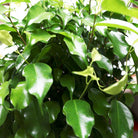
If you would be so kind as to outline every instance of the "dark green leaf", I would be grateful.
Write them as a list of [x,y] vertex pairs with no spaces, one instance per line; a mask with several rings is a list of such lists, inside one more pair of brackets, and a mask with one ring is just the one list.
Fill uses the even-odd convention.
[[133,125],[134,127],[133,119],[132,115],[128,108],[122,103],[118,101],[114,100],[113,100],[111,104],[111,109],[109,113],[109,116],[111,120],[111,125],[113,129],[115,136],[115,137],[120,138],[126,137],[124,138],[126,138],[131,136],[133,132]]
[[0,86],[0,105],[4,103],[5,98],[9,93],[9,82],[5,82],[1,84],[3,85]]
[[43,101],[43,100],[48,92],[53,82],[52,73],[51,75],[52,70],[51,69],[47,64],[41,63],[34,63],[36,64],[31,64],[27,65],[24,69],[24,73],[23,75],[25,76],[26,80],[26,84],[27,90],[28,90],[30,94],[34,95],[38,100],[41,105]]
[[26,84],[25,86],[25,82],[20,82],[16,87],[16,88],[11,90],[11,93],[10,98],[12,103],[17,110],[23,109],[24,108],[28,106],[30,102],[29,97],[29,95],[26,89],[25,88]]
[[28,136],[24,129],[19,129],[16,133],[14,138],[32,138]]
[[[23,120],[24,122],[24,128],[26,132],[34,138],[43,138],[47,137],[47,136],[49,133],[50,128],[49,124],[49,120],[47,111],[46,109],[41,107],[42,108],[42,112],[41,112],[40,107],[36,100],[34,99],[32,103],[28,106],[30,107],[24,108],[26,109],[21,110],[21,113],[24,118]],[[43,111],[43,114],[40,113],[42,113]]]
[[98,115],[102,115],[106,116],[110,106],[109,105],[109,104],[106,99],[105,95],[97,89],[94,88],[90,89],[90,90],[88,94],[89,99],[93,102],[93,107],[95,111]]
[[70,98],[72,99],[73,94],[75,87],[75,78],[73,76],[69,75],[63,75],[65,76],[61,77],[60,82],[63,87],[67,87],[70,93]]
[[72,127],[77,137],[78,136],[80,138],[86,138],[90,136],[92,129],[92,128],[94,124],[94,116],[89,104],[85,101],[79,100],[70,100],[66,102],[63,108],[63,113],[65,114],[67,123]]
[[0,83],[3,83],[4,81],[4,75],[5,67],[0,67]]
[[138,93],[138,84],[128,84],[128,87],[126,88],[133,90],[131,91],[135,94],[136,93]]
[[109,39],[110,39],[113,45],[113,50],[114,54],[118,56],[120,59],[124,58],[127,54],[129,50],[129,46],[125,40],[125,36],[121,33],[119,32],[115,32],[111,31],[111,32],[107,34]]
[[58,115],[60,111],[60,107],[58,103],[53,101],[49,101],[45,103],[45,105],[47,108],[49,116],[49,122],[52,123],[56,120]]

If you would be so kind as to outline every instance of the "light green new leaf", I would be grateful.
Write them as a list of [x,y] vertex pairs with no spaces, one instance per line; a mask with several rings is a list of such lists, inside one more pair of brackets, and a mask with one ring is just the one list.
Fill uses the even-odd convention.
[[5,24],[0,24],[0,30],[3,30],[15,32],[16,30],[13,28]]
[[118,28],[131,31],[137,34],[138,34],[138,28],[135,27],[135,26],[128,22],[116,19],[110,19],[100,22],[96,23],[95,26],[106,26],[111,27]]
[[30,0],[3,0],[5,1],[2,0],[2,2],[0,2],[1,4],[13,2],[28,2],[29,4]]
[[112,64],[109,59],[99,53],[97,49],[96,51],[96,48],[94,48],[91,53],[91,55],[89,52],[88,56],[93,59],[91,60],[94,62],[95,61],[98,65],[99,67],[104,69],[110,73],[111,75],[113,70]]
[[102,57],[101,54],[99,54],[98,50],[95,48],[94,47],[91,53],[91,57],[93,62],[96,61],[100,61]]
[[122,103],[119,101],[113,100],[111,103],[111,109],[109,113],[109,116],[111,120],[111,125],[112,127],[116,138],[128,138],[132,135],[133,131],[133,125],[134,127],[133,119],[132,115],[128,108]]
[[[8,112],[5,108],[3,104],[2,106],[0,103],[0,126],[4,123],[7,117]],[[9,106],[8,102],[3,103],[8,107]]]
[[121,79],[120,81],[119,79],[119,81],[104,89],[101,89],[102,91],[108,94],[112,95],[116,95],[120,93],[123,89],[126,84],[127,84],[128,78],[128,73],[126,73]]
[[125,39],[125,37],[122,33],[118,32],[111,31],[110,33],[107,33],[108,38],[109,38],[113,45],[113,50],[114,54],[118,56],[120,59],[124,58],[127,54],[129,50],[129,46]]
[[86,101],[78,100],[70,100],[66,102],[63,108],[63,113],[65,114],[67,123],[73,128],[75,135],[79,137],[80,138],[88,138],[90,136],[92,129],[92,128],[94,125],[94,116],[90,106]]
[[86,77],[90,76],[92,79],[93,80],[99,80],[98,76],[97,78],[94,72],[94,68],[90,66],[88,66],[86,67],[88,68],[83,71],[73,71],[72,73],[82,76]]
[[3,83],[2,84],[0,87],[0,104],[3,104],[6,96],[9,94],[9,82],[8,81]]
[[2,14],[6,12],[7,10],[6,6],[5,8],[1,3],[0,5],[0,14]]
[[128,2],[127,4],[126,0],[103,0],[102,4],[102,8],[103,10],[107,10],[113,12],[120,13],[118,14],[123,14],[129,16],[138,18],[138,9],[134,8],[131,8],[127,6]]
[[38,100],[41,105],[43,101],[43,100],[48,92],[53,82],[52,73],[51,67],[46,64],[42,63],[33,63],[35,64],[30,64],[25,67],[24,70],[23,75],[25,76],[26,80],[26,84],[27,90],[28,90],[30,94],[34,95]]
[[54,18],[54,14],[51,12],[45,12],[45,11],[44,7],[43,9],[41,5],[37,4],[35,5],[30,8],[28,13],[26,17],[25,16],[25,20],[27,20],[28,25],[30,25],[34,23],[38,23],[43,22],[41,21],[48,19],[46,20],[50,20],[53,16]]
[[72,98],[72,97],[75,87],[75,78],[73,76],[69,75],[64,75],[64,76],[60,78],[60,83],[63,87],[67,87],[68,91],[69,89],[70,95],[71,100]]
[[30,102],[29,97],[29,95],[26,89],[25,88],[26,84],[25,86],[25,82],[20,82],[16,87],[16,88],[11,90],[11,93],[10,98],[12,103],[17,110],[23,109],[24,108],[28,106]]
[[13,43],[12,37],[9,33],[9,32],[4,30],[0,30],[0,41],[5,44],[9,46],[14,44]]
[[60,111],[60,107],[58,103],[53,101],[49,101],[45,103],[44,104],[47,108],[49,116],[49,122],[52,123],[56,120],[58,115]]

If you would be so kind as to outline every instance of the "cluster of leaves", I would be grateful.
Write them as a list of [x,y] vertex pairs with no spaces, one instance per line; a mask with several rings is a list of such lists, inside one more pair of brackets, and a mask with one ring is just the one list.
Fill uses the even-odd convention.
[[[138,9],[127,7],[131,3],[126,4],[124,0],[90,0],[86,5],[84,0],[78,0],[74,6],[68,6],[61,0],[42,0],[32,6],[30,0],[6,0],[0,3],[0,21],[4,22],[0,26],[0,42],[10,47],[17,46],[13,52],[2,57],[0,61],[0,80],[1,84],[0,89],[0,137],[29,138],[53,138],[57,137],[66,138],[76,137],[83,138],[113,138],[133,138],[133,118],[129,109],[134,101],[133,97],[138,91],[138,84],[131,84],[131,75],[136,73],[136,77],[138,80],[137,68],[138,70],[138,58],[133,47],[126,41],[128,33],[133,32],[138,35],[138,24],[132,22],[131,17],[138,17]],[[26,6],[27,15],[21,21],[11,15],[13,9],[10,5],[15,2],[26,2]],[[131,67],[124,63],[131,57],[135,64]],[[126,87],[133,90],[134,94],[124,93]],[[4,4],[10,3],[8,8]],[[97,3],[94,7],[92,2]],[[121,73],[126,72],[123,77]],[[132,70],[134,67],[135,71]]]

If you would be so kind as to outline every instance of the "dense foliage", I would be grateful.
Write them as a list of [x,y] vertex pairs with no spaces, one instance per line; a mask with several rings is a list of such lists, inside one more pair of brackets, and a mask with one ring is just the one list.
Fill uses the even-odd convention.
[[[6,45],[10,51],[1,56],[0,65],[0,137],[3,138],[60,138],[73,138],[77,137],[82,138],[133,138],[133,117],[130,108],[134,100],[134,96],[138,91],[138,84],[132,82],[131,76],[135,73],[138,80],[138,58],[133,45],[138,42],[138,37],[130,44],[127,40],[133,35],[138,36],[138,29],[138,24],[134,22],[133,17],[138,18],[138,9],[131,8],[131,2],[137,4],[134,0],[128,1],[128,3],[124,0],[90,0],[87,2],[83,0],[79,0],[72,6],[68,5],[61,0],[41,0],[37,3],[33,5],[29,0],[2,0],[0,3],[0,20],[3,24],[0,24],[0,35],[1,47]],[[11,6],[14,4],[19,4],[24,1],[26,5],[25,11],[26,13],[25,17],[18,18],[12,15],[15,9]],[[128,65],[127,62],[130,58],[134,61],[134,65]],[[125,93],[126,89],[131,89],[134,94]]]

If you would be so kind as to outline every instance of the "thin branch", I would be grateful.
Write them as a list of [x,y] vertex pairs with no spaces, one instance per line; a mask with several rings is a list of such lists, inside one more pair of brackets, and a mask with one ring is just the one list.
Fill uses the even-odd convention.
[[95,27],[96,17],[97,15],[95,13],[94,20],[92,30],[92,32],[90,36],[90,41],[89,39],[88,47],[89,47],[92,41],[94,33]]
[[11,17],[6,15],[9,20],[13,26],[13,27],[16,31],[21,39],[26,46],[26,42],[25,41],[18,30],[17,29],[12,20],[13,19],[9,18]]

